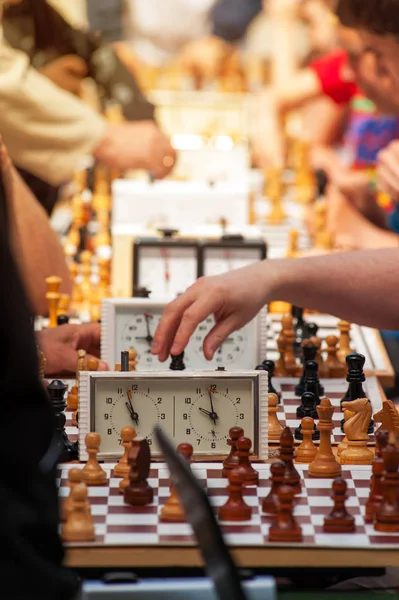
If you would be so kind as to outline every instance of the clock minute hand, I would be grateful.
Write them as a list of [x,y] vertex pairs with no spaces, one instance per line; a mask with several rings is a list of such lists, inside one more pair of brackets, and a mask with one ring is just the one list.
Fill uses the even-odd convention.
[[212,389],[208,389],[210,400],[211,410],[210,417],[214,423],[215,427],[216,426],[216,422],[219,418],[217,414],[214,409],[213,403],[213,399],[212,397],[213,391]]
[[132,400],[132,393],[130,389],[128,389],[127,392],[128,400],[125,404],[128,409],[131,418],[135,423],[138,427],[139,421],[139,416],[137,412],[135,412],[133,407]]

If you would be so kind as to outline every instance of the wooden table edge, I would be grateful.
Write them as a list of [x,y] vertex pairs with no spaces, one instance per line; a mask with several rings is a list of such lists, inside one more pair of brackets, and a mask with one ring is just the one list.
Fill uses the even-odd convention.
[[[230,548],[233,558],[238,566],[250,568],[289,567],[317,568],[338,567],[399,567],[399,553],[397,548],[380,549],[372,548],[364,549],[360,548],[286,547],[266,546],[268,547],[250,547]],[[87,547],[71,547],[66,549],[65,565],[74,568],[149,567],[203,567],[202,557],[197,547],[187,547],[159,546],[155,548],[146,546],[124,547],[112,546],[100,546],[95,548]]]

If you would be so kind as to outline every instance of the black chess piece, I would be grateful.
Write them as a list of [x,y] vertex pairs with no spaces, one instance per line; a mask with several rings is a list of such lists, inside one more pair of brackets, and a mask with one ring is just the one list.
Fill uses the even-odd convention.
[[[346,356],[346,362],[348,369],[346,380],[349,384],[345,396],[340,400],[341,408],[343,402],[348,402],[367,397],[362,385],[366,380],[365,374],[364,372],[365,358],[362,354],[356,353],[352,353]],[[374,430],[374,423],[371,419],[367,433],[372,434]],[[344,431],[345,419],[341,419],[341,430]]]
[[349,384],[347,391],[341,402],[341,408],[343,402],[347,402],[366,397],[362,384],[366,381],[365,375],[363,370],[365,363],[365,357],[362,355],[357,353],[353,353],[346,356],[346,362],[348,369],[346,380]]
[[304,382],[305,392],[311,392],[315,395],[316,399],[316,405],[320,405],[320,397],[319,393],[320,387],[320,383],[318,377],[318,363],[314,360],[310,360],[305,363],[305,375]]
[[[301,349],[302,351],[302,355],[303,371],[300,379],[295,389],[295,395],[301,397],[305,390],[306,363],[311,360],[315,360],[317,353],[317,346],[306,341],[302,345]],[[319,396],[320,394],[320,388],[319,390]]]
[[57,320],[57,325],[60,326],[64,325],[69,323],[69,316],[65,314],[61,314],[63,315],[58,315]]
[[54,413],[55,423],[55,436],[58,452],[58,462],[68,462],[79,459],[78,443],[72,443],[69,439],[65,429],[66,417],[65,412],[64,412],[67,405],[64,397],[68,386],[59,380],[53,380],[47,387]]
[[317,397],[311,392],[307,391],[302,394],[301,400],[301,404],[297,408],[296,412],[296,416],[299,420],[305,417],[310,417],[313,419],[317,419],[318,415],[316,407],[316,403]]
[[303,318],[304,309],[293,305],[291,310],[294,321],[295,338],[293,346],[295,356],[300,359],[302,355],[301,346],[302,341],[307,338],[307,325]]
[[324,169],[316,169],[314,173],[315,175],[317,191],[317,197],[319,198],[325,195],[326,189],[329,181],[328,176]]
[[122,351],[121,354],[121,372],[126,372],[130,371],[129,366],[129,352],[127,351]]
[[149,298],[152,292],[146,288],[144,287],[138,286],[134,286],[133,295],[134,297],[139,298]]
[[265,370],[268,374],[268,393],[273,393],[277,395],[278,399],[279,405],[281,401],[281,393],[276,390],[273,384],[273,378],[275,370],[275,365],[274,361],[270,360],[265,360],[262,364],[257,366],[255,370]]
[[171,362],[169,368],[170,370],[175,371],[181,371],[185,370],[184,357],[184,352],[183,352],[179,355],[174,355],[176,356],[171,355]]
[[[316,406],[316,399],[315,395],[311,392],[304,392],[301,398],[301,405],[297,409],[296,414],[297,418],[301,419],[304,417],[309,417],[313,419],[317,419],[318,417]],[[294,436],[296,440],[303,440],[303,435],[301,432],[302,428],[301,424],[295,429]],[[320,433],[315,424],[314,425],[314,431],[312,437],[313,441],[316,441],[320,439]]]
[[306,331],[306,338],[317,337],[317,332],[318,334],[319,327],[316,323],[312,322],[308,323],[307,322]]

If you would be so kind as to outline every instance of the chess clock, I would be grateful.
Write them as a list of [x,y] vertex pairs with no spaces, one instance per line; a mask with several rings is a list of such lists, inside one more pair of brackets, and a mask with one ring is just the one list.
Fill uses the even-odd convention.
[[211,370],[199,372],[93,372],[85,371],[79,373],[79,434],[80,460],[87,460],[85,437],[88,432],[97,432],[101,435],[100,460],[114,460],[121,456],[120,432],[123,427],[134,426],[139,437],[146,437],[151,447],[152,455],[160,455],[154,436],[154,427],[159,424],[176,446],[183,441],[192,444],[196,455],[215,457],[228,454],[227,442],[230,428],[236,426],[242,427],[253,443],[252,449],[255,456],[263,459],[267,458],[267,374],[263,371],[238,371]]
[[267,245],[265,241],[261,239],[256,240],[252,239],[248,240],[241,235],[224,235],[218,240],[211,240],[203,242],[200,247],[201,275],[209,276],[218,275],[234,269],[238,269],[263,260],[267,257]]
[[178,231],[172,230],[162,230],[163,237],[139,237],[135,239],[133,246],[133,297],[135,288],[144,287],[151,291],[151,297],[155,299],[159,298],[171,300],[184,291],[197,280],[200,275],[200,264],[198,242],[193,239],[181,239],[173,236]]
[[[101,356],[111,368],[120,360],[121,352],[126,350],[133,349],[137,352],[137,371],[168,371],[170,362],[160,363],[157,357],[151,354],[151,347],[154,334],[167,302],[154,300],[146,298],[136,298],[122,299],[111,298],[102,300],[101,323]],[[187,370],[203,370],[211,368],[223,367],[229,370],[240,369],[244,370],[253,369],[266,358],[267,333],[266,316],[266,307],[258,316],[240,330],[233,332],[216,352],[212,361],[207,361],[203,354],[203,343],[206,336],[215,324],[212,316],[208,318],[198,326],[191,338],[184,354],[184,363]]]

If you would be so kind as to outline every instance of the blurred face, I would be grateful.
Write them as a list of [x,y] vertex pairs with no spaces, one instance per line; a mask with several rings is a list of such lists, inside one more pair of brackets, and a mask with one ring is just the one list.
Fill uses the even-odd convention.
[[361,32],[361,37],[365,51],[369,53],[373,58],[373,77],[378,80],[386,92],[399,99],[399,40],[391,36],[380,36],[366,32]]
[[[338,37],[340,45],[348,54],[348,66],[344,75],[347,80],[355,80],[359,86],[364,92],[377,106],[380,111],[389,114],[399,114],[399,66],[397,69],[397,92],[393,94],[393,88],[392,83],[388,77],[378,66],[378,60],[376,52],[370,52],[370,43],[367,43],[363,36],[360,32],[340,26],[338,32]],[[394,42],[397,51],[396,58],[396,64],[399,65],[399,43]],[[384,39],[377,36],[371,36],[377,40]]]

